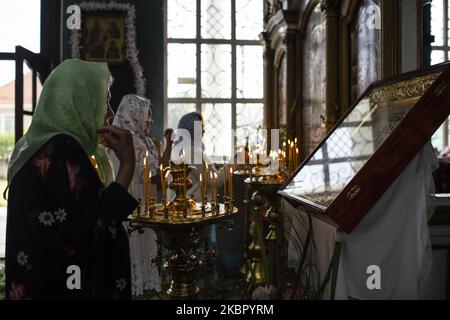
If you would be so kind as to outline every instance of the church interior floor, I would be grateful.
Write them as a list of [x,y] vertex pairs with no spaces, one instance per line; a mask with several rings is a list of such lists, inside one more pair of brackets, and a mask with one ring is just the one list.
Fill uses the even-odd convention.
[[[249,285],[244,279],[243,275],[237,270],[222,269],[218,268],[217,271],[209,270],[200,271],[198,279],[203,279],[199,281],[200,292],[197,298],[201,300],[235,300],[248,299]],[[169,299],[165,292],[170,284],[170,281],[166,280],[163,283],[163,292],[147,291],[141,296],[133,297],[134,300],[154,300]],[[4,298],[4,259],[0,259],[0,300]]]
[[[203,270],[199,272],[198,279],[202,279],[198,283],[200,290],[200,292],[197,299],[202,300],[236,300],[249,299],[248,292],[250,292],[250,285],[244,279],[244,275],[239,270],[229,269],[224,269],[219,267],[215,270]],[[153,300],[168,299],[166,292],[170,284],[170,280],[166,279],[163,282],[163,292],[147,291],[142,296],[134,297],[132,299],[141,300]]]

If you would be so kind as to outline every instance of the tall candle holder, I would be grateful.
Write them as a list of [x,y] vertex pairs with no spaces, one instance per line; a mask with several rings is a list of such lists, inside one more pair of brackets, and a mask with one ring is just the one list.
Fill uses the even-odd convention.
[[172,164],[170,171],[170,173],[172,176],[172,180],[169,185],[169,188],[175,192],[175,197],[167,205],[172,216],[187,216],[191,210],[195,209],[196,205],[195,200],[187,198],[186,190],[189,190],[192,186],[192,181],[188,178],[191,168],[187,164],[181,163],[179,164]]
[[[131,228],[139,230],[143,228],[150,228],[156,231],[159,242],[169,250],[169,256],[164,266],[172,275],[172,281],[167,293],[170,298],[191,298],[196,296],[199,291],[196,280],[196,272],[204,264],[198,255],[198,248],[205,242],[207,235],[207,226],[220,223],[227,223],[238,211],[233,205],[233,199],[229,199],[225,205],[217,202],[217,174],[212,181],[213,189],[211,193],[211,202],[207,201],[204,192],[201,199],[197,200],[187,196],[187,192],[192,186],[192,181],[188,178],[191,167],[183,163],[178,164],[172,163],[170,168],[161,168],[162,185],[163,189],[167,184],[166,175],[170,174],[173,178],[167,187],[175,192],[175,196],[168,204],[166,195],[159,205],[153,198],[149,201],[148,214],[142,215],[140,210],[132,214],[129,218]],[[206,251],[202,253],[206,256],[211,253]]]

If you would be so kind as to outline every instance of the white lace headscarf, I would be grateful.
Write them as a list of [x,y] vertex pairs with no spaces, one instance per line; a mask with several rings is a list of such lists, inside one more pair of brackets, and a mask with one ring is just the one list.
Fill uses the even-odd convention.
[[136,163],[136,168],[135,173],[141,176],[140,173],[143,169],[143,160],[147,150],[149,153],[149,163],[151,172],[153,176],[156,175],[159,165],[159,158],[157,149],[152,140],[146,134],[147,121],[152,122],[152,110],[150,100],[133,94],[130,94],[123,97],[114,118],[113,125],[117,126],[124,129],[128,129],[133,135]]

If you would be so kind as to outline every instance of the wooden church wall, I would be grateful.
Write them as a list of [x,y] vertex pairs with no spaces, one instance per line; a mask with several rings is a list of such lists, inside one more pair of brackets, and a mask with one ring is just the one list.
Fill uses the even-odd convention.
[[[293,2],[291,8],[268,13],[265,31],[262,35],[265,46],[265,84],[266,124],[268,128],[288,127],[287,133],[290,138],[298,138],[301,144],[301,155],[304,159],[318,144],[325,135],[359,95],[371,82],[398,74],[401,69],[400,44],[400,0],[299,0]],[[287,120],[282,116],[288,114]]]

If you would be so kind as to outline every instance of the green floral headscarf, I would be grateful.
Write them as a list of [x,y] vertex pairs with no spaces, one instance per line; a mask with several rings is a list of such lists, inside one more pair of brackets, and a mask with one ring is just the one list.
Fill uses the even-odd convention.
[[61,63],[50,75],[45,81],[37,107],[30,126],[27,132],[16,144],[10,162],[8,170],[8,186],[15,175],[30,158],[51,138],[59,134],[65,134],[73,137],[79,142],[89,156],[95,156],[99,169],[101,180],[105,185],[113,181],[113,173],[110,161],[103,146],[99,145],[99,136],[96,131],[103,126],[108,97],[108,85],[110,77],[110,73],[106,63],[88,62],[76,59],[68,59]]

